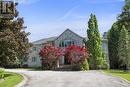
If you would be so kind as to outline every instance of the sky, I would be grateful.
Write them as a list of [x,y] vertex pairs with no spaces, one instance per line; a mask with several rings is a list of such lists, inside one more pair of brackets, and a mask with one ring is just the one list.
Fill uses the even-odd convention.
[[101,36],[104,32],[106,32],[110,29],[112,25],[116,20],[117,16],[121,13],[123,5],[124,5],[124,0],[18,0],[19,4],[17,7],[20,17],[24,17],[25,24],[23,25],[27,26],[26,32],[30,32],[32,34],[30,35],[29,36],[29,41],[32,42],[41,39],[56,36],[60,35],[62,32],[68,28],[78,34],[83,37],[86,37],[87,35],[86,30],[87,32],[87,24],[91,13],[95,14],[97,17],[100,32]]

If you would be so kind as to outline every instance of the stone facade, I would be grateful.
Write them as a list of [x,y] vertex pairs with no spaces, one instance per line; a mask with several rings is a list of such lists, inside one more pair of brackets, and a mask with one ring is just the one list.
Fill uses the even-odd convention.
[[[84,40],[86,39],[78,35],[72,31],[68,29],[64,31],[60,36],[56,37],[52,37],[44,39],[43,39],[33,42],[33,47],[31,47],[29,51],[29,55],[27,56],[27,60],[23,62],[23,65],[27,65],[29,67],[40,67],[41,65],[41,58],[39,57],[39,53],[41,49],[46,45],[44,44],[48,44],[48,43],[53,45],[57,47],[59,47],[63,49],[68,46],[73,44],[76,45],[80,46],[84,46],[84,44],[83,40]],[[63,55],[58,62],[58,65],[63,65],[67,62],[66,61],[64,57]],[[107,47],[107,42],[104,38],[103,43],[103,47],[106,54],[108,54]]]

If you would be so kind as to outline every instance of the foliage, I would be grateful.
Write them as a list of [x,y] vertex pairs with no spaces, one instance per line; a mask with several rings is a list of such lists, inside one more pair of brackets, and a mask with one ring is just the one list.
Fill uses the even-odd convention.
[[[22,59],[23,59],[24,55],[27,53],[28,49],[30,46],[27,36],[30,34],[28,33],[26,33],[24,29],[25,29],[24,25],[24,21],[23,18],[19,18],[18,16],[18,12],[17,11],[15,15],[14,13],[14,17],[16,17],[14,19],[6,18],[7,19],[1,18],[0,21],[0,49],[1,47],[0,52],[0,66],[4,67],[9,66],[15,65],[16,64],[20,64]],[[16,9],[15,9],[16,11],[18,10]]]
[[45,46],[43,47],[45,48],[42,48],[39,54],[42,58],[41,61],[42,59],[42,65],[43,69],[50,69],[54,67],[56,67],[57,63],[58,59],[59,61],[60,56],[64,55],[63,54],[62,50],[60,48],[52,46],[53,45],[47,45]]
[[89,54],[88,55],[88,50],[84,47],[82,47],[74,45],[69,45],[71,46],[66,47],[65,51],[65,55],[66,55],[71,64],[78,64],[82,62],[86,59],[88,58]]
[[[110,68],[113,69],[119,69],[120,67],[121,65],[122,67],[122,62],[118,60],[121,58],[118,58],[122,56],[118,55],[124,53],[118,50],[120,49],[121,50],[123,50],[121,46],[121,49],[120,48],[121,45],[119,47],[119,44],[126,45],[124,41],[124,43],[120,40],[119,42],[119,37],[124,34],[119,32],[122,32],[120,31],[124,32],[122,31],[122,26],[124,26],[128,32],[130,28],[130,3],[128,0],[124,1],[126,2],[124,8],[123,6],[123,10],[122,13],[118,16],[117,20],[118,19],[116,23],[115,22],[109,32],[108,41],[109,56],[110,60]],[[128,54],[129,56],[130,54],[130,47],[129,45],[128,51],[129,51]],[[129,43],[130,45],[130,38],[127,39],[129,39]],[[129,34],[130,36],[130,31]]]
[[29,53],[27,52],[30,46],[29,40],[28,39],[28,35],[30,35],[29,31],[27,34],[24,29],[27,27],[24,26],[24,22],[23,18],[16,18],[18,19],[13,21],[13,25],[15,29],[14,31],[12,28],[14,35],[15,33],[15,40],[17,41],[18,45],[17,56],[21,58],[26,54]]
[[12,30],[7,29],[5,30],[2,32],[0,32],[0,49],[1,47],[0,52],[0,65],[2,66],[6,66],[6,64],[10,64],[8,65],[15,63],[15,61],[17,60],[16,56],[17,57],[16,55],[18,53],[14,51],[18,49],[17,46],[18,43],[15,41],[14,34],[10,31]]
[[130,29],[130,1],[129,0],[125,0],[125,5],[124,5],[122,13],[118,16],[118,23],[120,27],[121,29],[123,25],[127,28],[125,29]]
[[0,79],[3,79],[4,77],[5,72],[4,69],[0,68]]
[[101,69],[110,69],[109,61],[108,54],[107,55],[103,49],[103,52],[102,57],[106,60],[103,61]]
[[119,67],[119,58],[118,51],[118,47],[119,43],[118,45],[119,37],[119,29],[117,23],[114,23],[112,27],[109,31],[108,38],[108,47],[109,53],[110,67],[112,69],[118,69]]
[[88,70],[89,68],[88,69],[89,66],[87,60],[87,59],[89,56],[89,54],[87,48],[74,45],[69,45],[71,46],[66,47],[65,52],[66,57],[73,66],[74,64],[73,70]]
[[13,87],[20,83],[21,81],[22,83],[23,77],[21,75],[13,73],[6,73],[5,71],[4,77],[4,81],[1,81],[0,83],[0,87]]
[[106,63],[106,59],[104,57],[103,59],[102,44],[102,40],[100,36],[100,33],[99,33],[97,20],[95,15],[91,14],[88,24],[88,28],[87,33],[89,41],[88,39],[87,44],[87,46],[90,53],[90,55],[89,64],[91,69],[99,69],[103,67],[105,65],[102,65]]
[[85,61],[81,64],[80,65],[81,70],[84,71],[89,70],[89,66],[88,61],[86,58]]
[[123,66],[125,70],[126,70],[130,69],[130,56],[128,55],[129,53],[129,43],[128,30],[124,27],[126,26],[122,26],[121,33],[120,31],[119,43],[118,41],[119,47],[118,48],[119,58],[120,64],[121,62],[120,67],[122,67]]
[[[124,69],[128,70],[129,69],[130,71],[130,36],[129,38],[130,34],[130,1],[129,0],[125,0],[125,5],[124,5],[122,13],[119,15],[118,20],[118,25],[120,28],[122,33],[120,33],[120,36],[122,36],[122,40],[124,41],[119,41],[119,43],[120,45],[123,44],[125,44],[123,46],[125,47],[123,48],[122,46],[123,49],[120,49],[120,46],[119,46],[120,52],[119,50],[119,54],[120,54],[124,55],[122,54],[126,55],[124,57],[125,57],[124,59],[123,56],[121,56],[122,58],[120,58],[122,61],[120,65],[124,65]],[[121,51],[122,50],[124,49],[124,50],[126,49],[127,50],[126,54]],[[123,36],[124,34],[124,38]],[[123,26],[125,27],[122,27]]]

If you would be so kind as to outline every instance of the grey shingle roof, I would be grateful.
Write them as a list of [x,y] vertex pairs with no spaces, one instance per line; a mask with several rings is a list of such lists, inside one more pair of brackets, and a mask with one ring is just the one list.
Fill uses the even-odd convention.
[[31,43],[35,44],[40,44],[45,43],[49,41],[54,41],[57,37],[58,36],[54,37],[53,37],[41,39],[33,42]]

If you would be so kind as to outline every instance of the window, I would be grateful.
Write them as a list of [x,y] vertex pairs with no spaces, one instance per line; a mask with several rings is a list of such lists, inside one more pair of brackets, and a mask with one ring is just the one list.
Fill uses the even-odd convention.
[[72,45],[74,45],[76,43],[72,40],[63,40],[65,41],[61,41],[59,45],[59,47],[66,47]]
[[37,58],[36,57],[32,57],[32,62],[36,62],[37,60]]
[[64,47],[67,47],[68,46],[68,42],[66,41],[64,41]]
[[62,47],[62,44],[60,42],[59,47]]
[[7,7],[6,9],[7,5],[6,7],[7,3],[3,3],[2,5],[3,9],[2,7],[2,13],[6,13]]
[[35,47],[33,47],[33,51],[36,51],[38,49]]
[[73,40],[72,42],[73,46],[75,44]]

